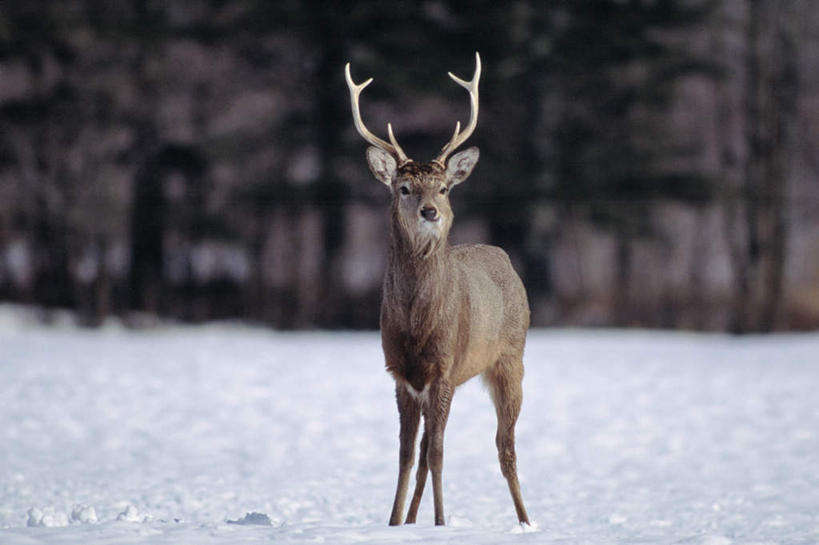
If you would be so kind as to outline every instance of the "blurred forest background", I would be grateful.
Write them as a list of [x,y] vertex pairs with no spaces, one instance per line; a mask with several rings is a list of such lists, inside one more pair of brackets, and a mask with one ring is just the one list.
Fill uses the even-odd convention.
[[354,130],[343,68],[351,60],[354,80],[376,79],[361,97],[363,116],[369,128],[384,138],[389,120],[409,156],[428,161],[449,138],[456,120],[467,121],[467,94],[446,76],[447,70],[469,79],[479,50],[484,64],[478,129],[469,142],[481,148],[481,159],[471,178],[451,195],[456,216],[452,240],[499,244],[509,252],[528,289],[535,325],[637,326],[742,332],[817,328],[819,317],[819,8],[813,0],[405,1],[255,0],[31,0],[0,5],[0,300],[77,311],[86,325],[97,325],[109,317],[158,316],[192,321],[236,317],[284,328],[377,328],[381,277],[387,240],[388,194],[369,172],[364,157],[366,145]]

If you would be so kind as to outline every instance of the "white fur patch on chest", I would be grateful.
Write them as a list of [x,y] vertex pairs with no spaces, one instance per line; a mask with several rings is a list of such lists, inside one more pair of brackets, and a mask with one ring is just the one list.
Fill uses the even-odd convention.
[[420,392],[408,383],[405,383],[404,385],[407,391],[413,399],[423,405],[427,404],[429,397],[429,391],[430,385],[429,383],[425,385],[422,391]]

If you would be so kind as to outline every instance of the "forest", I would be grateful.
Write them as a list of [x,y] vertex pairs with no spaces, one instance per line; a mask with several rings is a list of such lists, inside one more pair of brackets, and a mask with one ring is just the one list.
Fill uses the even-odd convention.
[[818,328],[819,324],[819,8],[812,0],[697,0],[479,1],[178,0],[34,0],[2,4],[0,17],[0,301],[39,307],[46,321],[52,309],[71,309],[90,328],[114,318],[136,325],[158,318],[194,322],[234,318],[282,329],[378,328],[381,280],[389,231],[388,194],[367,169],[364,144],[353,125],[343,67],[350,61],[355,81],[375,78],[360,100],[367,126],[384,139],[389,121],[410,156],[429,161],[470,113],[467,96],[446,74],[471,78],[476,50],[482,57],[480,118],[470,142],[482,150],[474,174],[451,197],[456,217],[450,241],[491,243],[505,248],[527,287],[534,326],[652,327],[744,333]]

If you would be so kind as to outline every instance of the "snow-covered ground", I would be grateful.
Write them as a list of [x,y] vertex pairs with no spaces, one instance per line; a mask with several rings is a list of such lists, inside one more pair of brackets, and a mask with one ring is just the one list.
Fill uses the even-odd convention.
[[494,410],[479,380],[457,391],[445,443],[444,499],[448,528],[433,527],[430,489],[424,497],[417,526],[386,527],[396,478],[398,425],[390,378],[384,373],[378,333],[282,333],[231,325],[127,331],[115,327],[94,331],[42,326],[0,316],[0,544],[229,544],[272,541],[276,543],[553,543],[819,544],[819,334],[745,338],[671,333],[591,331],[532,331],[527,346],[524,408],[518,427],[518,456],[524,499],[535,527],[521,532],[494,451]]

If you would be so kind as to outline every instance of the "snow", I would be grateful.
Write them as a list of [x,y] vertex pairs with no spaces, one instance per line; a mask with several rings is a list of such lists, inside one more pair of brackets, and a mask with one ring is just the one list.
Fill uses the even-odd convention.
[[49,328],[0,311],[0,544],[107,544],[376,543],[565,544],[569,543],[816,544],[819,534],[819,334],[739,338],[701,334],[564,330],[531,332],[527,346],[524,408],[517,428],[518,462],[523,494],[534,527],[520,528],[496,459],[494,409],[480,381],[468,383],[456,393],[445,442],[444,493],[447,528],[434,528],[430,490],[424,495],[417,525],[387,528],[397,469],[398,429],[392,382],[384,371],[378,333],[285,333],[229,324],[130,331],[114,326],[92,331],[73,328],[61,320]]

